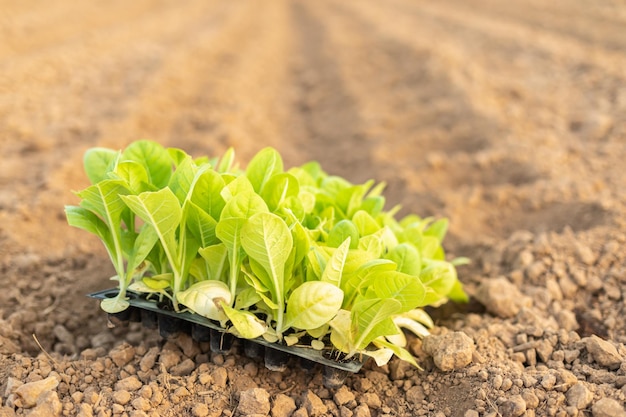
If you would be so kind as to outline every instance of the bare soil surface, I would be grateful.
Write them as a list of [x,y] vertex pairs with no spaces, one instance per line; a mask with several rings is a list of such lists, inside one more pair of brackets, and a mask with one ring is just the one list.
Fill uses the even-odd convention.
[[[0,416],[235,416],[239,415],[306,416],[625,416],[626,384],[626,40],[626,4],[621,0],[594,2],[575,0],[507,2],[493,0],[461,1],[210,0],[178,2],[169,0],[16,2],[0,0],[0,412]],[[339,390],[324,388],[320,368],[308,372],[292,365],[285,373],[272,372],[234,347],[227,355],[215,354],[186,336],[167,341],[137,323],[109,330],[106,316],[86,293],[110,287],[113,270],[98,240],[66,224],[62,206],[78,202],[71,192],[88,185],[81,166],[84,150],[94,146],[120,148],[143,137],[182,148],[197,156],[219,154],[232,145],[243,163],[264,146],[274,146],[283,154],[287,167],[318,159],[326,171],[360,182],[371,178],[388,183],[388,205],[402,204],[404,213],[450,217],[451,227],[445,245],[450,255],[471,257],[473,264],[459,268],[460,277],[472,299],[468,305],[445,305],[431,312],[437,323],[433,338],[462,331],[475,343],[470,365],[443,372],[415,338],[409,346],[425,370],[416,370],[397,360],[381,368],[369,363]]]

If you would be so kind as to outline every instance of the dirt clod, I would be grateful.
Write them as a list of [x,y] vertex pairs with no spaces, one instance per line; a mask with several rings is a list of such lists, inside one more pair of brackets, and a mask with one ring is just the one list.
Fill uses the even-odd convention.
[[141,381],[135,376],[130,376],[119,381],[115,385],[115,390],[135,391],[140,389],[143,385]]
[[251,388],[240,393],[239,403],[237,407],[237,413],[242,416],[255,415],[268,415],[270,411],[270,395],[265,389],[259,388]]
[[278,393],[272,402],[271,413],[271,417],[290,417],[297,408],[295,401],[293,398],[281,393]]
[[482,283],[478,288],[475,295],[476,299],[482,303],[489,312],[499,317],[508,318],[515,316],[523,306],[529,305],[530,300],[523,296],[517,288],[504,277],[488,280]]
[[325,415],[328,411],[327,407],[322,401],[318,395],[308,389],[303,395],[302,400],[302,408],[306,410],[309,416],[313,417],[316,416],[321,416]]
[[28,417],[57,417],[61,416],[63,406],[58,396],[57,392],[53,391],[46,391],[39,396],[36,404],[27,414]]
[[15,390],[15,398],[14,402],[20,406],[25,408],[29,408],[34,406],[40,402],[40,397],[56,388],[59,384],[59,378],[55,376],[50,376],[50,377],[37,381],[29,382],[19,386]]
[[597,336],[593,335],[591,337],[583,339],[586,348],[589,353],[598,364],[609,369],[618,369],[624,359],[622,357],[618,352],[614,345],[607,341],[603,340]]
[[429,336],[424,339],[422,347],[425,352],[433,357],[434,362],[437,367],[443,371],[450,371],[462,368],[470,364],[472,360],[472,355],[475,349],[473,340],[462,332],[453,332],[442,335],[433,335]]
[[623,406],[614,399],[607,398],[603,398],[594,403],[591,409],[593,417],[626,417],[626,412]]
[[580,410],[587,408],[593,399],[593,393],[591,393],[584,383],[579,383],[574,384],[567,392],[566,395],[568,405],[573,406]]
[[509,399],[505,401],[500,405],[498,409],[502,416],[503,417],[517,417],[522,416],[525,412],[527,408],[526,403],[522,396],[518,395],[514,395]]

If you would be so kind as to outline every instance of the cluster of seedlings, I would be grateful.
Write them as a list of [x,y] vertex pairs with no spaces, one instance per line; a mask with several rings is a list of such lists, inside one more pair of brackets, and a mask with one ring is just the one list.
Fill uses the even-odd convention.
[[76,193],[81,200],[78,206],[66,206],[68,223],[97,235],[103,241],[115,269],[118,289],[96,294],[103,310],[115,316],[138,308],[145,320],[158,320],[163,334],[167,319],[174,319],[174,327],[189,325],[195,333],[215,331],[213,339],[223,342],[228,334],[273,351],[284,352],[354,372],[365,354],[382,366],[394,355],[417,366],[411,354],[405,348],[404,328],[424,337],[433,321],[421,308],[451,300],[463,302],[466,298],[454,267],[465,259],[446,260],[442,244],[448,221],[409,215],[397,221],[398,206],[385,211],[384,184],[371,181],[356,185],[340,177],[327,174],[316,161],[285,170],[280,154],[270,147],[260,151],[243,170],[236,164],[232,148],[217,158],[193,158],[181,149],[166,148],[152,141],[136,141],[122,151],[100,148],[89,149],[84,158],[85,171],[92,185]]

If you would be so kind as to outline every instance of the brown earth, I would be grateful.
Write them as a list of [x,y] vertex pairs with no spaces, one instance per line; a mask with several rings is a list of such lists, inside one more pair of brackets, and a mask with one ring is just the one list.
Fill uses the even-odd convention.
[[[167,0],[16,2],[1,0],[0,5],[0,313],[0,416],[28,415],[135,416],[331,415],[340,416],[624,416],[626,393],[626,167],[626,4],[621,0],[598,2],[571,0],[508,2],[491,0],[430,2],[425,0],[353,1],[244,0],[172,1]],[[327,171],[358,182],[371,178],[388,182],[388,205],[402,204],[404,213],[450,217],[452,230],[445,244],[451,256],[469,256],[474,262],[458,270],[472,301],[468,306],[445,306],[432,312],[437,321],[436,335],[462,330],[477,346],[470,366],[444,373],[414,339],[411,346],[425,370],[417,371],[396,360],[381,369],[369,364],[337,391],[322,387],[320,370],[272,372],[234,350],[219,356],[184,337],[167,342],[138,325],[110,330],[96,302],[83,295],[110,286],[111,266],[97,239],[66,225],[62,206],[78,202],[71,192],[87,185],[80,158],[92,145],[119,148],[141,137],[180,147],[195,155],[219,154],[232,145],[243,162],[264,146],[276,146],[289,167],[316,158]],[[39,395],[21,384],[47,379],[55,384]],[[29,399],[40,404],[28,409]]]

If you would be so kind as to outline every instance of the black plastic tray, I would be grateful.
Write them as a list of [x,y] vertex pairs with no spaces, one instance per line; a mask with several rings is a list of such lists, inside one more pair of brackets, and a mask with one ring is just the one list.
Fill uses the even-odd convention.
[[[296,346],[287,346],[277,343],[271,343],[260,337],[255,339],[243,339],[247,342],[252,342],[270,349],[276,350],[325,366],[325,374],[329,371],[326,367],[334,368],[337,370],[354,373],[358,373],[364,363],[356,359],[340,362],[325,357],[322,352],[311,348]],[[200,325],[221,333],[227,334],[224,328],[217,325],[206,318],[190,312],[175,312],[166,310],[159,308],[155,302],[144,299],[141,294],[134,293],[129,291],[129,302],[131,306],[141,310],[148,311],[182,320],[186,322]],[[88,294],[89,297],[101,300],[114,297],[118,294],[118,289],[108,289]]]

